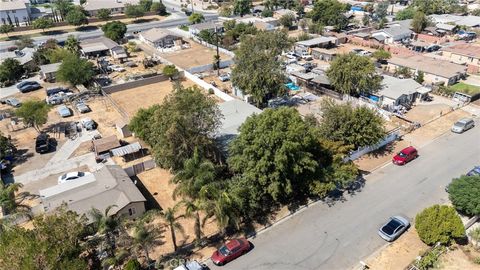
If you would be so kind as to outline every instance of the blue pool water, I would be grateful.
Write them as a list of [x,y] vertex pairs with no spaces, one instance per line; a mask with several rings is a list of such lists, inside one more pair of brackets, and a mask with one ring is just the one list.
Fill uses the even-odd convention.
[[300,89],[300,87],[296,85],[294,84],[296,83],[291,82],[284,85],[286,86],[286,87],[293,91],[296,91]]

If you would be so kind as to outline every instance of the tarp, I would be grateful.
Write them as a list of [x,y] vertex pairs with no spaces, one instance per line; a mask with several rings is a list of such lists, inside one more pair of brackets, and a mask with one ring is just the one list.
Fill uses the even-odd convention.
[[115,156],[120,157],[124,156],[128,154],[134,153],[140,151],[142,148],[139,142],[136,142],[131,144],[116,148],[111,150],[112,155]]

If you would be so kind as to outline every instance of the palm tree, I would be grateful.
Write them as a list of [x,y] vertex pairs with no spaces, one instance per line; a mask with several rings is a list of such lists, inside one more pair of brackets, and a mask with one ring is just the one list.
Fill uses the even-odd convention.
[[142,217],[135,221],[127,223],[125,227],[129,227],[133,226],[133,245],[137,248],[143,250],[147,259],[148,265],[151,261],[149,255],[149,251],[153,246],[162,244],[159,240],[160,236],[160,232],[158,227],[151,223],[155,217],[161,214],[155,210],[151,210],[144,213]]
[[116,270],[118,269],[119,270],[121,269],[121,265],[124,263],[125,259],[129,257],[129,253],[125,250],[121,250],[117,252],[112,256],[107,258],[102,262],[102,266],[104,267],[111,266]]
[[202,227],[203,223],[201,222],[200,215],[200,211],[205,209],[207,205],[206,201],[204,201],[200,199],[195,200],[189,199],[185,199],[181,202],[184,204],[185,208],[185,217],[189,218],[193,218],[195,220],[194,227],[195,237],[196,237],[195,241],[197,245],[200,244],[202,235]]
[[31,208],[26,204],[24,204],[24,200],[32,196],[29,192],[22,192],[18,193],[19,189],[24,186],[20,183],[13,183],[5,185],[0,184],[0,206],[6,215],[10,215],[13,219],[19,216],[25,216],[31,218]]
[[115,243],[114,233],[120,229],[121,222],[120,217],[114,215],[110,215],[110,211],[115,207],[119,207],[116,205],[111,205],[106,208],[104,213],[102,215],[101,211],[95,208],[92,208],[89,213],[92,218],[95,230],[100,234],[105,236],[105,241],[108,247],[107,252],[109,253],[109,257],[114,257]]
[[183,230],[184,230],[182,226],[177,220],[183,216],[177,216],[176,214],[178,210],[180,204],[176,204],[173,208],[168,208],[161,213],[161,216],[167,224],[167,225],[170,229],[174,250],[175,252],[177,249],[176,238],[175,231],[179,231],[183,232]]
[[80,49],[80,44],[78,40],[73,35],[69,35],[66,41],[65,42],[65,46],[64,46],[67,50],[76,54],[78,54],[78,53]]

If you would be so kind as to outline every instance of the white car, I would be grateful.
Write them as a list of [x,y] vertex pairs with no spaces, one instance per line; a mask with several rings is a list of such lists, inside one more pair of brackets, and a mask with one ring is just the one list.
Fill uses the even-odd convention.
[[110,70],[118,72],[123,72],[127,70],[125,68],[118,65],[112,65],[108,67]]
[[92,174],[89,172],[70,172],[63,175],[58,178],[58,184],[62,184],[67,182],[73,180],[86,176]]

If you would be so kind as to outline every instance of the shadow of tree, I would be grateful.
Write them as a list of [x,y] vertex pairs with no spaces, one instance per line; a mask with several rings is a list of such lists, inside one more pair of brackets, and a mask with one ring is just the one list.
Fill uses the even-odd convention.
[[66,33],[66,31],[62,30],[50,30],[52,31],[47,31],[40,33],[43,35],[49,36],[54,35],[58,35]]

